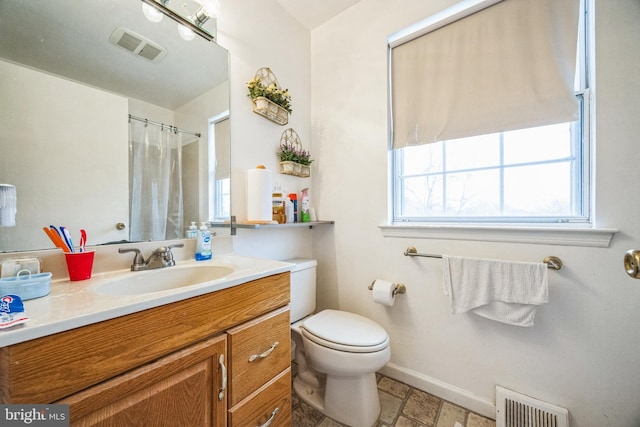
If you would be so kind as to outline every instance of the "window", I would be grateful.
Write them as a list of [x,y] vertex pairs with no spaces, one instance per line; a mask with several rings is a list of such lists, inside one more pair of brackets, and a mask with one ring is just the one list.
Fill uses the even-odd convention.
[[[438,139],[428,132],[424,132],[425,141],[401,142],[399,148],[392,149],[393,222],[520,223],[586,223],[590,221],[589,196],[589,92],[587,82],[587,61],[586,12],[582,4],[578,29],[574,34],[577,40],[574,81],[572,90],[577,102],[577,119],[568,120],[559,113],[557,121],[552,117],[525,119],[519,125],[518,120],[496,125],[500,131],[492,133],[480,131],[491,128],[495,121],[486,124],[486,118],[480,117],[475,126],[480,132],[463,129],[466,124],[441,132],[464,137]],[[407,110],[394,104],[393,91],[398,77],[390,79],[391,89],[392,115]],[[390,74],[394,69],[393,45],[390,37]],[[432,124],[415,124],[411,121],[410,125],[421,131]],[[458,104],[468,102],[477,104],[477,99],[457,98]],[[399,128],[397,118],[391,117],[394,130]],[[486,103],[494,102],[486,95],[482,95]],[[450,124],[438,125],[437,133]],[[511,115],[511,111],[507,111],[498,118]],[[431,34],[423,30],[418,37]],[[412,115],[416,109],[415,105],[409,107]],[[438,29],[432,18],[428,23]],[[544,125],[530,126],[537,121]],[[543,114],[550,111],[542,106]],[[430,57],[423,60],[429,65]],[[414,52],[409,58],[417,58]],[[471,123],[477,117],[469,117]],[[392,135],[392,139],[398,139],[398,135]]]
[[210,207],[210,212],[214,212],[214,216],[212,221],[216,221],[218,222],[228,220],[230,217],[230,208],[231,190],[230,183],[231,179],[229,177],[215,181],[216,188],[215,195],[216,195],[215,202],[215,206]]
[[583,164],[582,135],[580,122],[572,122],[473,137],[402,148],[394,153],[396,220],[405,221],[449,221],[454,218],[458,221],[491,221],[562,222],[586,220],[588,209],[583,202]]
[[214,117],[209,120],[208,162],[209,167],[208,174],[208,219],[212,222],[223,222],[229,220],[230,216],[231,191],[230,166],[230,127],[229,114],[228,111]]

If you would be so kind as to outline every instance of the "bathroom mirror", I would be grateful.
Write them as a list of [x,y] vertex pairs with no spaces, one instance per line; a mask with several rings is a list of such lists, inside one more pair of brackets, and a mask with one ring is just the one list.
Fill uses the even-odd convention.
[[[191,221],[211,221],[218,225],[228,223],[230,185],[228,52],[220,46],[197,35],[190,41],[178,35],[178,24],[166,16],[158,22],[152,22],[143,13],[141,0],[42,0],[14,1],[0,0],[0,183],[16,185],[17,198],[16,225],[11,227],[0,226],[0,253],[55,248],[42,228],[51,225],[67,227],[76,246],[80,229],[86,229],[88,245],[157,239],[130,238],[130,173],[129,133],[130,115],[137,122],[148,120],[146,125],[160,127],[161,132],[183,130],[181,144],[183,224],[179,236],[168,235],[166,239],[183,237]],[[171,0],[168,6],[187,16],[200,5],[193,0]],[[215,20],[210,20],[203,27],[215,35]],[[218,226],[213,230],[218,234],[228,234],[230,229]],[[156,188],[152,186],[148,192],[154,200]]]

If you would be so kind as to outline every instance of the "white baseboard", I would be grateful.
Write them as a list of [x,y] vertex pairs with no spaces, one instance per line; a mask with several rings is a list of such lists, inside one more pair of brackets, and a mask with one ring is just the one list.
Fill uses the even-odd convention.
[[492,419],[496,418],[496,408],[494,403],[489,401],[484,400],[464,390],[443,382],[417,372],[391,363],[389,363],[378,372],[384,375],[434,395],[440,398]]

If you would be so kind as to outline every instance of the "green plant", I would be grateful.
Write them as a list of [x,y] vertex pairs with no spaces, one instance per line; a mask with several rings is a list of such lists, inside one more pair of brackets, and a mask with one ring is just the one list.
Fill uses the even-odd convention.
[[251,98],[252,100],[258,97],[262,97],[266,98],[285,109],[290,113],[292,113],[291,104],[291,97],[287,89],[278,88],[274,82],[265,87],[260,78],[255,78],[247,83],[247,85],[249,92],[247,96]]
[[297,145],[287,142],[285,142],[280,145],[278,153],[281,161],[290,161],[304,165],[309,165],[314,161],[309,157],[311,156],[310,152],[301,148]]

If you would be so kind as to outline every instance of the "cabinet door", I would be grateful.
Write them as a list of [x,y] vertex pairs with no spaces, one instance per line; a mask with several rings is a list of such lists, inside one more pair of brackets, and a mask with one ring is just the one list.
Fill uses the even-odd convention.
[[230,394],[230,408],[235,405],[289,367],[291,362],[290,337],[290,315],[288,306],[264,315],[227,331],[229,343]]
[[174,353],[57,402],[70,405],[71,426],[120,426],[124,427],[141,426],[207,426],[222,427],[226,425],[226,381],[226,361],[226,335],[222,334]]

